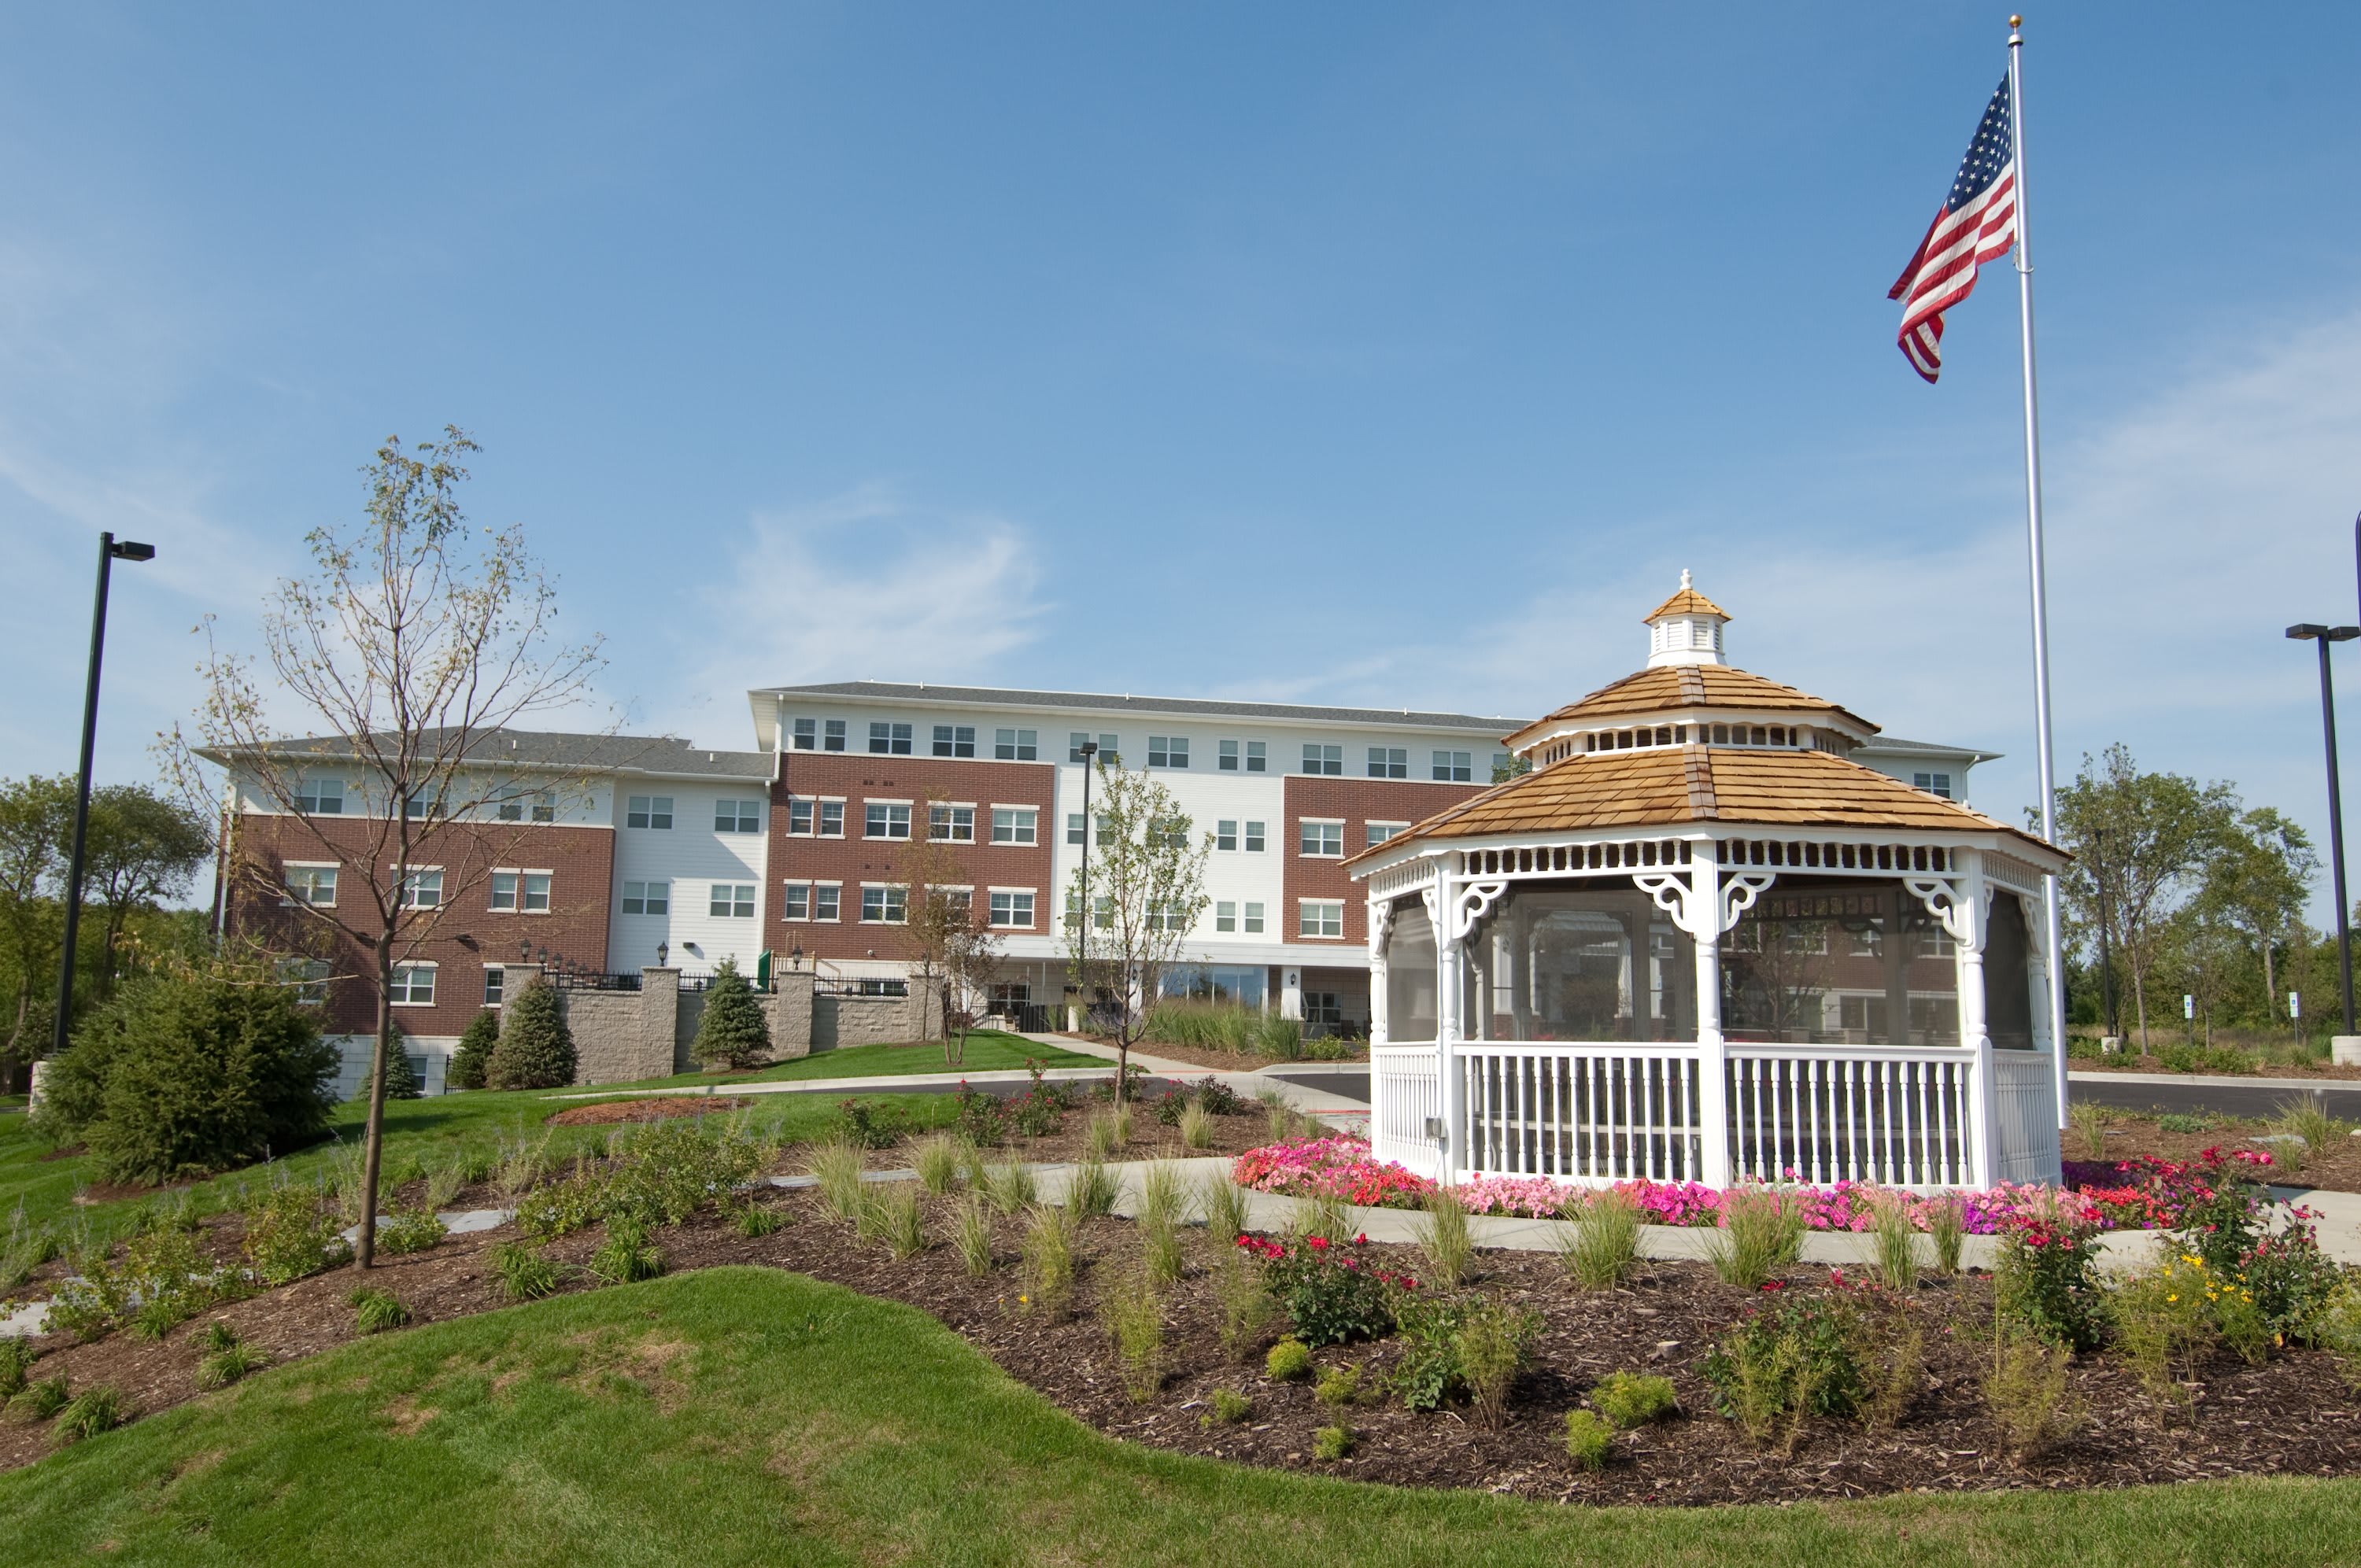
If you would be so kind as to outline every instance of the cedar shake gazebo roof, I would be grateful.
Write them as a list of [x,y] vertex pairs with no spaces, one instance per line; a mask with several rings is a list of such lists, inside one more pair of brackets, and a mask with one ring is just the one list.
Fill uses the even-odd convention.
[[1728,613],[1692,587],[1686,570],[1680,588],[1643,619],[1643,624],[1651,624],[1660,619],[1675,616],[1710,616],[1727,621],[1732,619]]
[[1571,721],[1607,720],[1696,709],[1723,709],[1826,715],[1866,734],[1875,734],[1880,728],[1832,702],[1729,665],[1684,663],[1645,668],[1602,687],[1504,738],[1512,749],[1521,740]]

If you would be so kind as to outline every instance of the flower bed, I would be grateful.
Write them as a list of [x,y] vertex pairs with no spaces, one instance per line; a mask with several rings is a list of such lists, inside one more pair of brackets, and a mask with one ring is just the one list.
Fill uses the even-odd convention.
[[[2269,1155],[2212,1147],[2191,1162],[2143,1158],[2114,1163],[2066,1161],[2064,1191],[2029,1184],[2002,1184],[1991,1190],[1923,1198],[1865,1183],[1840,1182],[1828,1189],[1779,1183],[1781,1200],[1801,1205],[1810,1231],[1866,1233],[1873,1228],[1879,1206],[1899,1201],[1921,1231],[1929,1229],[1932,1211],[1941,1202],[1959,1202],[1966,1233],[1990,1235],[2024,1218],[2065,1216],[2099,1230],[2169,1228],[2191,1206],[2209,1201],[2224,1187],[2266,1179]],[[1377,1159],[1367,1142],[1343,1135],[1267,1145],[1237,1158],[1233,1179],[1250,1190],[1305,1198],[1336,1197],[1361,1207],[1417,1208],[1438,1186],[1398,1164]],[[1480,1177],[1448,1190],[1473,1214],[1562,1219],[1579,1210],[1592,1190],[1565,1186],[1545,1178]],[[1616,1184],[1638,1201],[1646,1223],[1716,1229],[1727,1193],[1697,1183],[1639,1179]]]

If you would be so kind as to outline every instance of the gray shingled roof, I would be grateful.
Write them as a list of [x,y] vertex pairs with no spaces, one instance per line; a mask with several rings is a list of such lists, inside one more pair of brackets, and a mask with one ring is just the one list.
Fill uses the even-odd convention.
[[1996,760],[2003,755],[1977,748],[1916,740],[1881,734],[1872,740],[1855,748],[1855,754],[1864,751],[1934,757],[1968,757],[1978,762]]
[[[675,737],[616,735],[502,729],[485,732],[474,738],[467,753],[471,760],[496,761],[525,767],[768,780],[774,771],[771,753],[710,750]],[[357,754],[350,740],[343,737],[307,737],[275,742],[275,751],[350,759]],[[227,763],[229,753],[207,750],[200,753],[216,763]]]
[[1414,727],[1503,734],[1526,723],[1520,718],[1402,709],[1330,707],[1188,698],[859,681],[754,688],[750,696],[782,698],[847,698],[873,702],[1024,707],[1053,707],[1104,712],[1193,716],[1293,722],[1323,722],[1383,728]]

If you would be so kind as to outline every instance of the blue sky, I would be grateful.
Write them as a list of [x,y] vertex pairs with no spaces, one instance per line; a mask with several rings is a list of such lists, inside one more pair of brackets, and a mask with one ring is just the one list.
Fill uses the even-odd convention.
[[[1978,776],[1978,803],[2012,817],[2033,797],[2014,277],[2000,272],[1952,320],[1938,389],[1906,370],[1884,292],[1934,211],[2005,60],[2004,7],[851,6],[267,8],[84,5],[0,12],[0,773],[71,766],[94,531],[152,539],[162,558],[120,579],[100,775],[146,777],[148,738],[194,705],[192,623],[214,612],[234,643],[313,522],[353,515],[373,444],[457,422],[484,442],[470,507],[480,521],[522,523],[560,576],[567,621],[610,639],[602,696],[631,724],[747,745],[747,685],[862,675],[1538,712],[1637,664],[1640,616],[1687,567],[1731,612],[1737,662],[1842,701],[1896,732],[2008,752]],[[2323,823],[2313,663],[2279,629],[2356,615],[2349,523],[2361,504],[2361,223],[2349,90],[2361,11],[2088,4],[2031,18],[2027,60],[2061,764],[2111,741]]]

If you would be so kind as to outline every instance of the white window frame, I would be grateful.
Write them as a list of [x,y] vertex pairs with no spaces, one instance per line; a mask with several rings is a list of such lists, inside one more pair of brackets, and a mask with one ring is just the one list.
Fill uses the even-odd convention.
[[811,916],[813,885],[808,882],[786,881],[782,885],[782,900],[780,907],[780,920],[790,923],[809,923]]
[[[551,913],[553,872],[546,869],[496,867],[490,871],[488,901],[488,912],[530,914],[546,914]],[[541,904],[536,909],[532,903],[533,890],[532,881],[539,877]],[[500,903],[502,878],[509,879],[508,892],[510,903]]]
[[1222,739],[1217,741],[1217,753],[1216,762],[1217,771],[1227,772],[1242,772],[1242,749],[1240,741],[1235,739]]
[[[623,915],[668,916],[670,912],[669,879],[643,881],[627,881],[623,883],[619,903],[619,913]],[[634,888],[641,890],[636,897],[641,906],[638,910],[630,907],[635,897],[632,892]],[[661,907],[649,907],[653,904],[661,905]]]
[[[708,918],[754,918],[757,907],[758,884],[739,884],[734,883],[708,883]],[[724,904],[729,907],[718,909],[713,906],[717,902]],[[744,896],[741,901],[738,895],[742,893]],[[716,894],[724,895],[717,900]]]
[[1342,776],[1343,745],[1306,741],[1303,745],[1302,773],[1303,776]]
[[1239,842],[1237,819],[1216,819],[1214,839],[1216,850],[1234,852],[1237,850]]
[[1385,779],[1408,779],[1408,747],[1371,746],[1367,748],[1367,777]]
[[[1032,847],[1038,845],[1038,807],[1032,806],[1016,806],[994,804],[992,807],[992,843],[996,846]],[[1004,837],[1004,817],[1007,818],[1006,827],[1008,836]]]
[[[864,883],[861,884],[860,924],[895,926],[907,924],[907,885],[903,883]],[[873,919],[871,913],[873,892],[878,895],[875,902],[880,913]],[[899,919],[893,916],[897,904],[901,912]]]
[[[336,908],[336,892],[341,862],[283,861],[282,872],[289,874],[285,883],[287,894],[280,899],[282,907],[300,904],[317,908]],[[315,896],[319,891],[318,872],[325,872],[327,898]],[[300,887],[291,874],[299,872],[309,873]]]
[[976,727],[972,725],[951,725],[939,724],[932,726],[930,755],[938,758],[973,759],[976,754]]
[[1406,831],[1411,825],[1406,822],[1398,822],[1369,820],[1365,822],[1366,847],[1376,847]]
[[[841,923],[841,881],[817,881],[812,883],[812,909],[811,919],[813,923]],[[829,912],[821,913],[824,904]]]
[[1431,751],[1431,775],[1433,782],[1474,783],[1472,751],[1445,749],[1435,749]]
[[1263,740],[1247,740],[1246,744],[1246,771],[1249,773],[1268,773],[1268,743]]
[[626,797],[626,827],[650,830],[671,830],[674,825],[675,797],[657,795],[631,795]]
[[280,960],[276,970],[280,982],[290,986],[295,991],[297,1004],[303,1006],[324,1006],[329,999],[328,986],[333,975],[333,966],[325,960],[307,958],[291,958]]
[[[1344,935],[1344,900],[1303,898],[1299,899],[1299,937],[1308,940],[1341,940]],[[1330,923],[1324,916],[1320,922],[1321,929],[1314,929],[1311,916],[1314,910],[1334,913],[1334,930],[1325,929]]]
[[1237,907],[1235,901],[1216,901],[1214,907],[1214,928],[1217,933],[1235,933],[1236,929]]
[[[746,835],[762,833],[763,818],[763,803],[759,798],[736,797],[717,798],[714,806],[714,831],[718,834]],[[753,809],[750,819],[747,810],[748,806]],[[722,815],[726,807],[730,814],[726,818]]]
[[872,720],[869,727],[868,754],[909,756],[914,753],[915,725],[910,722]]
[[[1299,854],[1301,858],[1342,860],[1344,854],[1344,819],[1311,818],[1299,818]],[[1315,838],[1320,847],[1308,847]]]
[[[929,837],[937,842],[975,843],[975,818],[977,807],[973,803],[948,803],[937,802],[930,806],[929,822]],[[942,820],[937,821],[937,814],[941,814]]]
[[[988,890],[988,928],[998,929],[1032,930],[1038,924],[1038,890],[1031,888],[1007,888],[994,887]],[[1022,901],[1023,920],[1016,918],[1018,901]],[[1003,919],[1004,903],[1007,905],[1008,918]]]
[[[913,802],[906,800],[864,799],[864,839],[882,841],[906,841],[911,838]],[[871,832],[873,814],[884,812],[882,832]],[[895,813],[897,809],[900,815],[899,822],[902,831],[897,834],[893,831],[895,822]]]
[[823,736],[822,750],[827,752],[844,753],[849,752],[849,721],[841,718],[828,718],[823,721]]
[[484,983],[483,1006],[491,1009],[502,1008],[505,999],[505,964],[488,964],[483,967]]
[[[294,795],[294,808],[300,816],[346,816],[346,782],[343,777],[313,779],[307,775],[298,780]],[[334,806],[324,804],[330,797],[326,791],[334,790]]]
[[818,748],[818,720],[813,717],[796,717],[791,721],[791,751],[816,751]]
[[[440,908],[444,902],[444,869],[441,865],[429,866],[411,865],[402,875],[399,887],[398,908],[421,910]],[[430,902],[420,902],[416,895],[423,889],[419,885],[422,879],[430,875],[434,882],[434,899]]]
[[1266,928],[1266,905],[1258,901],[1249,901],[1243,904],[1241,915],[1241,934],[1262,934]]
[[[409,960],[392,965],[392,981],[388,994],[389,1004],[395,1006],[432,1006],[435,1003],[438,983],[438,964],[431,960]],[[417,985],[415,977],[423,971],[425,977],[424,996],[416,996]]]
[[994,760],[1029,762],[1039,759],[1038,729],[1010,728],[995,728]]
[[1168,769],[1175,771],[1187,771],[1190,767],[1190,737],[1183,735],[1157,736],[1152,734],[1148,739],[1148,765],[1150,769]]
[[1257,853],[1266,851],[1268,838],[1266,822],[1248,820],[1243,824],[1243,838],[1242,841],[1244,852]]
[[[814,836],[822,839],[842,839],[846,838],[845,820],[846,800],[840,797],[818,797],[818,811]],[[829,827],[831,807],[834,807],[835,827],[832,832]]]
[[1066,829],[1066,843],[1070,846],[1084,846],[1087,842],[1087,818],[1084,813],[1076,812],[1067,814]]

